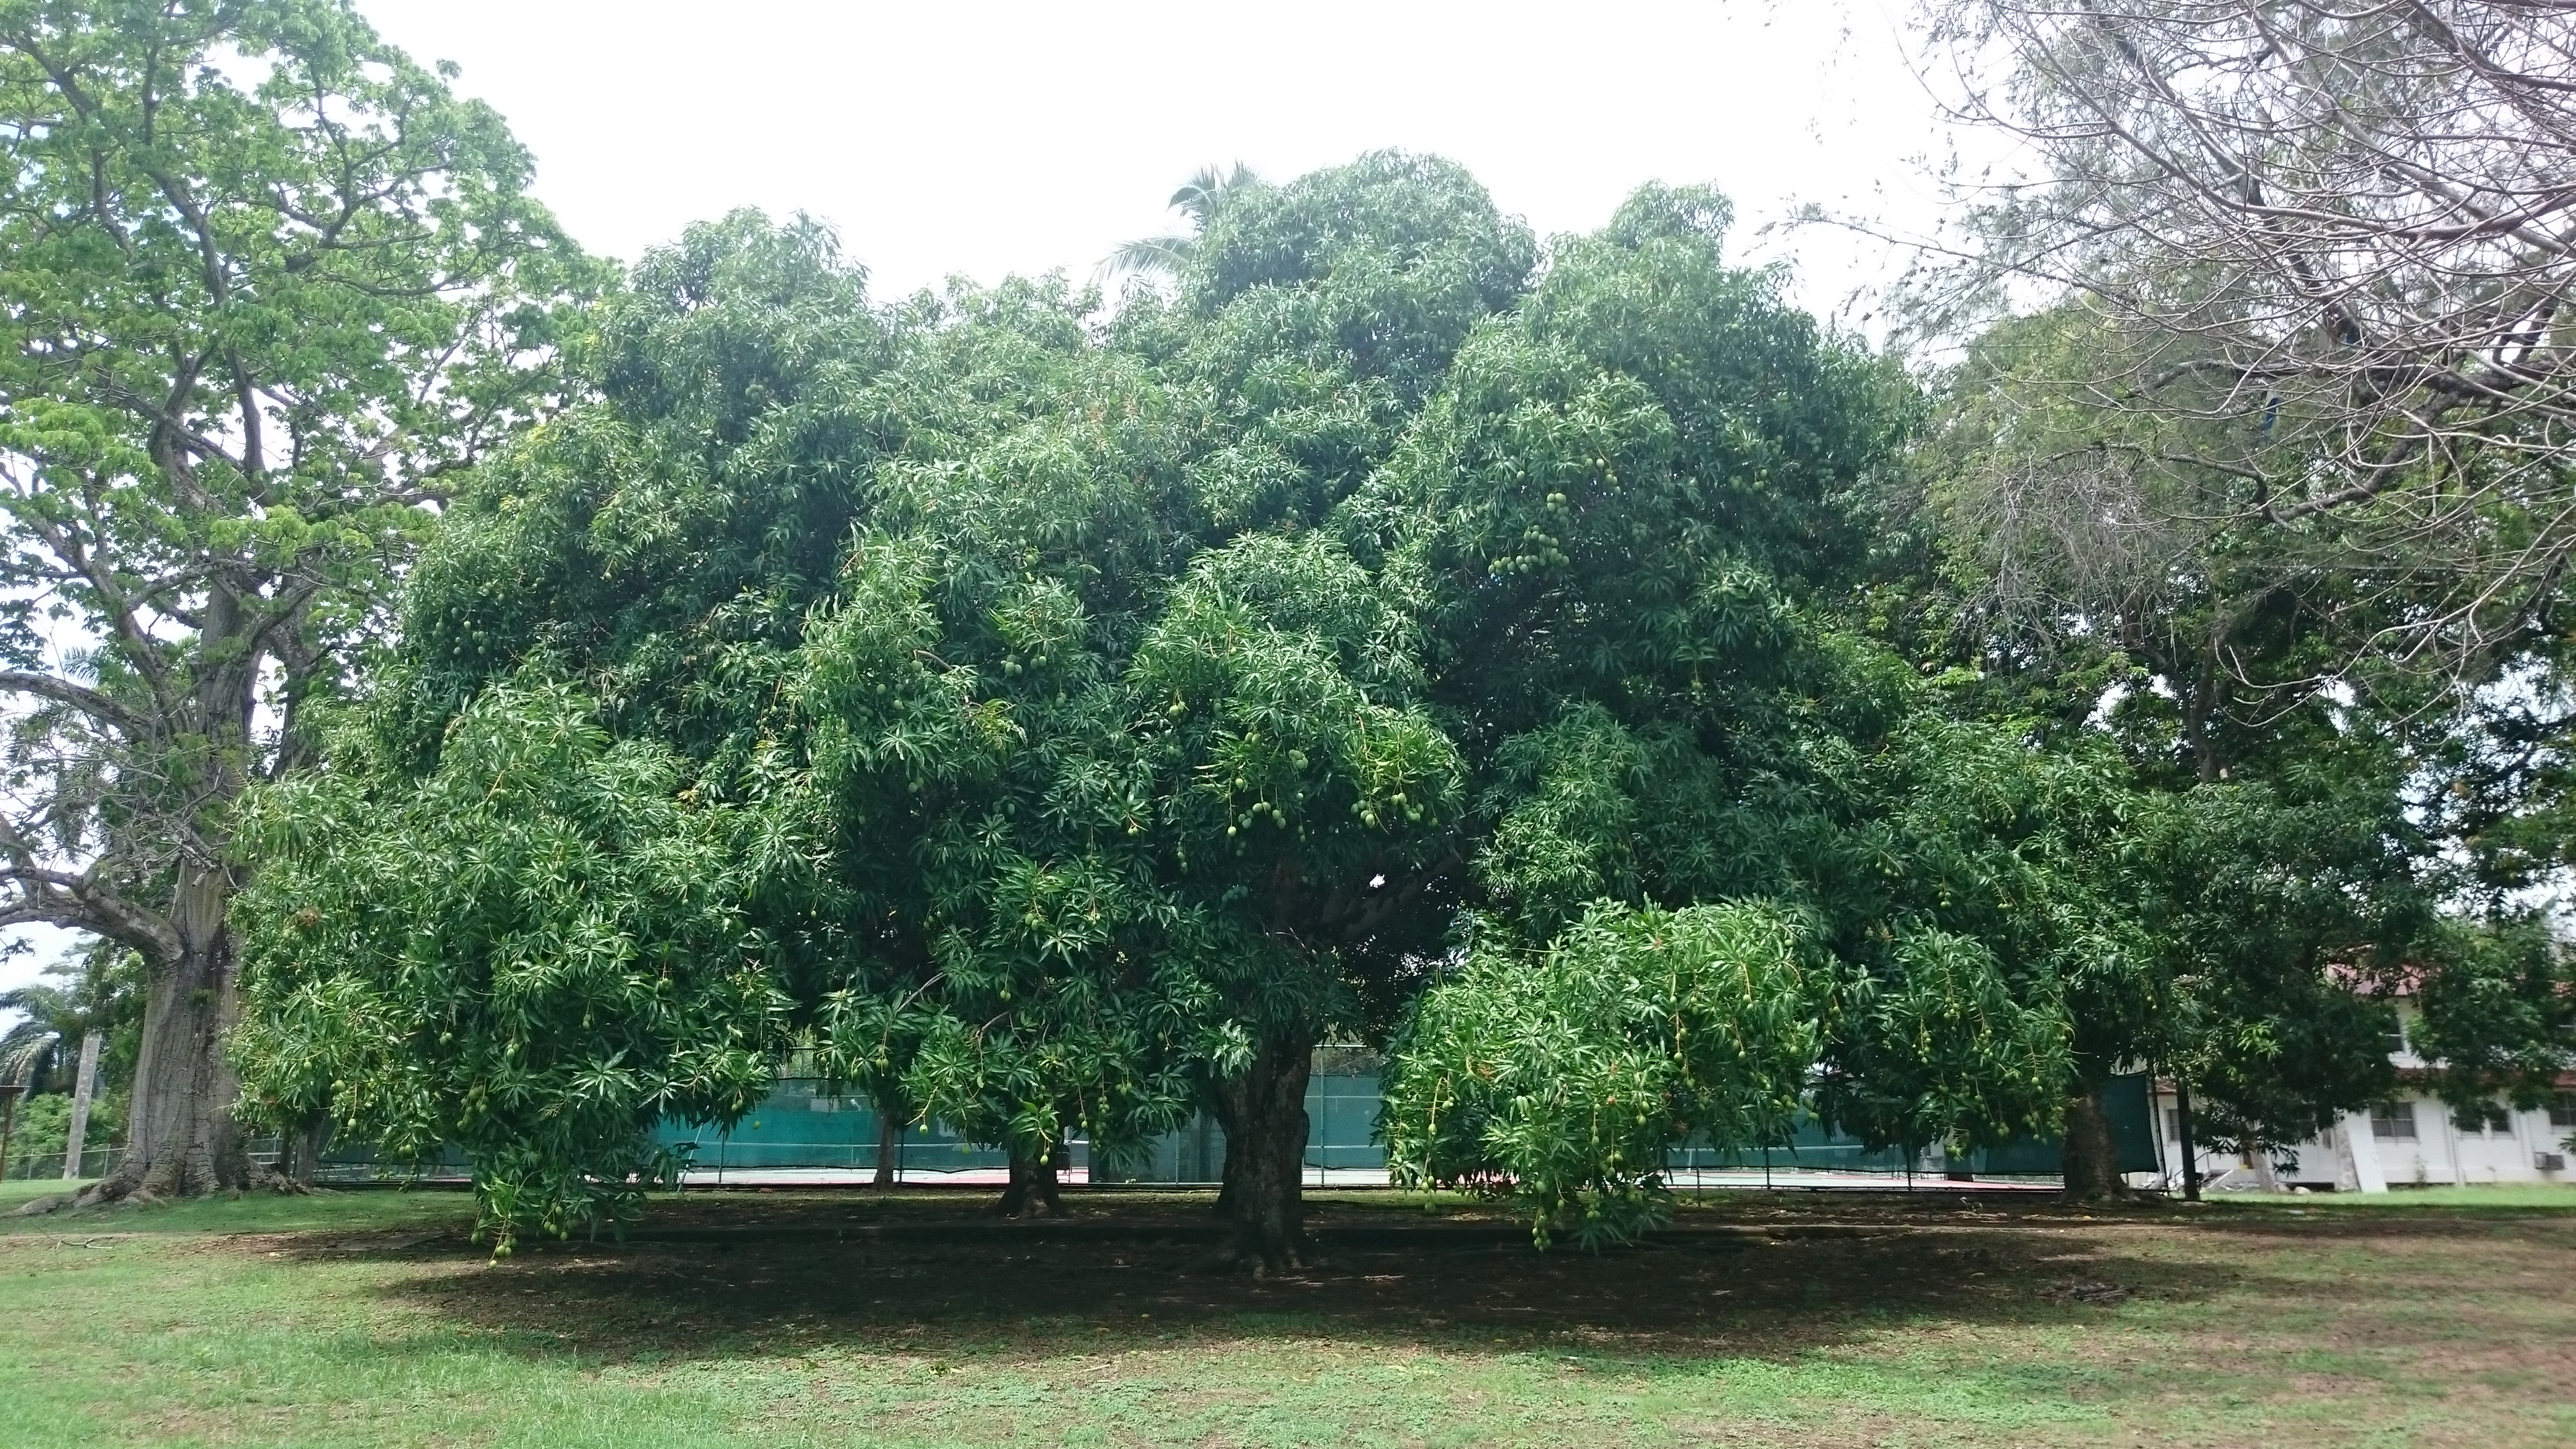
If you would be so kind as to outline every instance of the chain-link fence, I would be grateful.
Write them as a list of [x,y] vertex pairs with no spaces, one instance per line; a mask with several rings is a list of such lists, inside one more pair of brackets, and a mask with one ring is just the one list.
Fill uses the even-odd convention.
[[[63,1178],[66,1153],[62,1151],[20,1153],[13,1150],[8,1157],[4,1169],[0,1169],[0,1179],[15,1180],[59,1179]],[[86,1147],[82,1154],[76,1178],[87,1179],[103,1175],[113,1162],[119,1149],[113,1146]]]
[[[873,1179],[881,1150],[879,1114],[866,1099],[836,1094],[820,1079],[789,1076],[759,1107],[731,1125],[664,1121],[655,1138],[689,1162],[686,1182],[701,1185],[846,1184]],[[1874,1150],[1802,1116],[1790,1141],[1770,1149],[1717,1151],[1695,1140],[1670,1153],[1668,1181],[1679,1187],[1756,1185],[1762,1182],[1888,1184],[1958,1176],[2054,1183],[2060,1170],[2060,1144],[2053,1139],[2017,1143],[1946,1160],[1936,1152],[1911,1159],[1893,1149]],[[1320,1053],[1307,1090],[1309,1185],[1366,1186],[1387,1181],[1387,1154],[1375,1135],[1381,1100],[1376,1059],[1344,1047]],[[1066,1177],[1075,1182],[1204,1185],[1222,1178],[1225,1134],[1213,1119],[1204,1114],[1116,1161],[1099,1160],[1086,1139],[1070,1140]],[[893,1140],[891,1166],[899,1183],[998,1182],[1008,1169],[1002,1150],[963,1140],[942,1123],[910,1124]],[[424,1161],[384,1159],[360,1142],[325,1142],[312,1175],[319,1184],[463,1183],[471,1167],[453,1145]],[[2103,1098],[2123,1170],[2151,1173],[2159,1169],[2144,1075],[2114,1079]],[[2,1176],[14,1180],[61,1177],[63,1155],[11,1152]],[[106,1172],[119,1149],[111,1144],[84,1151],[81,1177]],[[271,1137],[246,1144],[255,1161],[282,1165],[285,1144]]]

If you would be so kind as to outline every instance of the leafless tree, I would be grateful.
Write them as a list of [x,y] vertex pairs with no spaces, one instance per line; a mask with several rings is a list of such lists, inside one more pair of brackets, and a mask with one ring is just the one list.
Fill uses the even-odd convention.
[[[2113,449],[2141,495],[2114,508],[2097,497],[2061,500],[2086,520],[2127,509],[2272,530],[2361,579],[2375,646],[2405,659],[2463,661],[2564,626],[2552,617],[2576,541],[2576,388],[2569,290],[2576,282],[2576,4],[2565,0],[1928,0],[1929,55],[1962,118],[2007,132],[2036,166],[2016,184],[1966,190],[1966,237],[1915,278],[1916,318],[1952,328],[1999,298],[2085,313],[2078,329],[2119,340],[2082,356],[2050,351],[2048,389],[2090,411],[2095,428],[2022,429],[2012,454],[2026,484],[2034,467]],[[2105,477],[2089,460],[2065,476]]]

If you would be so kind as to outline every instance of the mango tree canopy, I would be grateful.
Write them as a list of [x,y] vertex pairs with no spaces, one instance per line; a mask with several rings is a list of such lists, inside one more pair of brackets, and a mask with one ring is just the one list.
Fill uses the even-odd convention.
[[[1230,188],[1169,296],[1134,289],[1104,326],[1094,297],[1042,280],[874,305],[822,231],[738,214],[649,256],[573,347],[595,396],[481,472],[409,584],[401,645],[322,782],[270,797],[247,1040],[312,1045],[244,1052],[255,1095],[279,1110],[329,1110],[403,1145],[486,1118],[470,1083],[427,1060],[506,1058],[519,1033],[625,1031],[617,1070],[662,1079],[702,1035],[750,1058],[805,1050],[818,1070],[1038,1164],[1074,1129],[1114,1152],[1206,1106],[1229,1133],[1228,1200],[1246,1257],[1295,1262],[1307,1059],[1328,1034],[1394,1035],[1389,1139],[1432,1180],[1511,1183],[1546,1229],[1616,1237],[1652,1219],[1660,1150],[1696,1130],[1756,1143],[1806,1101],[1886,1141],[1981,1140],[2051,1126],[2069,1082],[2063,979],[2116,966],[2092,849],[2116,768],[2046,754],[2013,727],[1946,721],[1944,688],[1838,624],[1836,606],[1870,567],[1869,499],[1888,483],[1911,403],[1901,377],[1784,303],[1773,276],[1724,263],[1722,200],[1650,187],[1597,236],[1561,241],[1543,277],[1530,236],[1448,162],[1386,154],[1275,187]],[[584,877],[642,958],[685,949],[728,964],[692,995],[725,1022],[590,989],[445,1017],[450,983],[392,947],[332,955],[297,931],[419,939],[458,887],[433,861],[512,860],[511,891],[587,851],[625,860],[624,819],[669,821],[668,851],[708,841],[703,874],[671,896],[643,866]],[[645,1096],[609,1112],[527,1109],[467,1141],[496,1231],[559,1227],[624,1200]],[[565,732],[576,714],[634,798],[575,811],[551,856],[505,845],[531,828],[503,806],[459,808],[515,729]],[[446,1033],[329,1036],[317,1003],[334,993]],[[318,855],[364,837],[437,890],[337,875]],[[549,946],[510,919],[458,952],[550,972]],[[400,1120],[340,1106],[407,1100]]]

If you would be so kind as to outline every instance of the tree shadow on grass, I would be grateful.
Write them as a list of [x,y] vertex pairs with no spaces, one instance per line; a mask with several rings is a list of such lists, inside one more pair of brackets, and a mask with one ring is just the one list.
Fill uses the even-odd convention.
[[[1972,1211],[1857,1212],[1850,1202],[1747,1209],[1777,1231],[1675,1232],[1614,1252],[1535,1251],[1525,1239],[1402,1213],[1336,1206],[1322,1214],[1322,1261],[1303,1272],[1258,1279],[1222,1266],[1202,1215],[1164,1204],[1102,1205],[1061,1232],[987,1231],[965,1204],[793,1204],[751,1200],[656,1216],[666,1240],[534,1247],[495,1265],[456,1238],[304,1244],[296,1252],[403,1256],[414,1261],[380,1288],[469,1330],[527,1346],[577,1343],[584,1354],[662,1360],[836,1348],[933,1354],[1100,1352],[1187,1335],[1318,1336],[1411,1345],[1581,1343],[1591,1352],[1628,1356],[1793,1356],[1912,1322],[2077,1323],[2131,1298],[2192,1301],[2245,1284],[2243,1271],[2139,1251],[2125,1225]],[[912,1223],[910,1230],[880,1238],[830,1236],[830,1223],[873,1219]],[[954,1218],[955,1237],[926,1220]]]

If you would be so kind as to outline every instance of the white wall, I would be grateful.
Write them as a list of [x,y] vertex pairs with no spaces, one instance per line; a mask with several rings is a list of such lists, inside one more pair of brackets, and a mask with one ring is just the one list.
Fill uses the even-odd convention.
[[[2544,1171],[2536,1164],[2543,1153],[2576,1160],[2563,1143],[2572,1129],[2553,1125],[2548,1110],[2509,1111],[2503,1130],[2462,1132],[2455,1127],[2448,1106],[2433,1098],[2410,1092],[2400,1102],[2413,1115],[2416,1135],[2412,1140],[2373,1135],[2381,1170],[2389,1186],[2513,1183],[2576,1182],[2576,1171]],[[2336,1139],[2340,1127],[2278,1155],[2275,1174],[2285,1186],[2294,1183],[2354,1190],[2353,1169]],[[2171,1127],[2172,1096],[2162,1093],[2154,1100],[2169,1175],[2181,1155]],[[2204,1174],[2222,1172],[2241,1165],[2237,1156],[2204,1150],[2199,1154]],[[2366,1128],[2367,1116],[2346,1118],[2353,1128]],[[2156,1182],[2152,1175],[2134,1176],[2141,1187]]]

